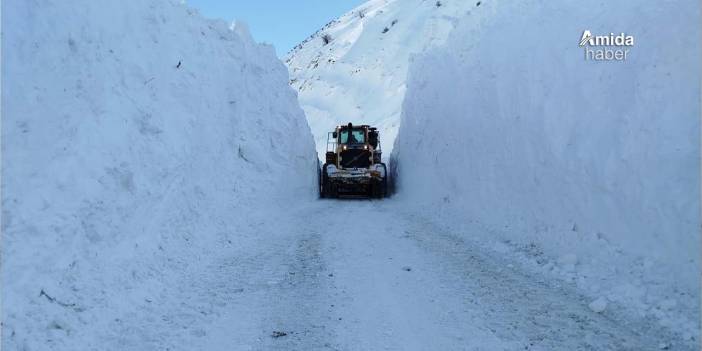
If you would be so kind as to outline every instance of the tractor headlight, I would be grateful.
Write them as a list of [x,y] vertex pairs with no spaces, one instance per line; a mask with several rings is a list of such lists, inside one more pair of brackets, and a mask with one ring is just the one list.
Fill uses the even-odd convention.
[[331,165],[331,164],[327,166],[326,171],[327,169],[327,174],[329,175],[333,174],[337,172],[337,169],[335,165]]

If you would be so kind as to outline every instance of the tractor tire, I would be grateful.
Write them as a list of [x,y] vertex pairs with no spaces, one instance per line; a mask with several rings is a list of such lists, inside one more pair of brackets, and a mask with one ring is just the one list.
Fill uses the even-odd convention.
[[381,181],[374,183],[372,187],[372,197],[379,199],[384,199],[387,195],[387,170],[385,164],[381,164],[385,170],[385,175],[381,180]]
[[337,198],[338,196],[337,192],[334,186],[332,185],[327,172],[327,168],[328,164],[324,164],[322,170],[321,180],[320,193],[320,198]]
[[330,196],[329,181],[328,176],[326,168],[326,164],[325,163],[322,167],[320,181],[320,198],[326,198]]
[[329,197],[332,198],[337,199],[339,198],[338,185],[334,185],[330,184],[329,187]]
[[322,198],[323,198],[323,192],[322,185],[323,181],[322,176],[322,170],[318,162],[317,172],[318,170],[318,185],[319,197]]

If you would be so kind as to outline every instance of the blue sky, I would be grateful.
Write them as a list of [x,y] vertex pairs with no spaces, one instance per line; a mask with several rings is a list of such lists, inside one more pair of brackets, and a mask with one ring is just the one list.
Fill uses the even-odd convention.
[[247,23],[253,36],[256,41],[270,43],[274,45],[279,56],[283,56],[293,47],[332,20],[365,2],[364,0],[211,0],[186,0],[189,6],[199,9],[204,16],[211,18],[219,18],[230,22],[236,19],[242,20]]

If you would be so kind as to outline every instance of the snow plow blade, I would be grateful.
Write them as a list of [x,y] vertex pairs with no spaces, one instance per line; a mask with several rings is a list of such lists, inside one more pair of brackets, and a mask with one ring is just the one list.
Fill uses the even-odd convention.
[[365,172],[358,173],[343,171],[337,171],[336,173],[329,175],[329,197],[350,196],[364,196],[378,198],[384,197],[383,177],[381,177],[380,172],[369,172],[364,170]]

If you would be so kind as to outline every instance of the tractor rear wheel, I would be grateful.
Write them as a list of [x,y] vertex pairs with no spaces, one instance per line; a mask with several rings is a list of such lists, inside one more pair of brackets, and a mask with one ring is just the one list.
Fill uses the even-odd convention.
[[331,164],[324,164],[322,171],[321,179],[320,196],[323,198],[338,198],[338,185],[333,184],[328,174],[327,168]]
[[320,195],[321,198],[326,198],[330,197],[331,193],[330,188],[330,184],[328,175],[327,170],[327,164],[325,164],[322,168],[321,174]]

